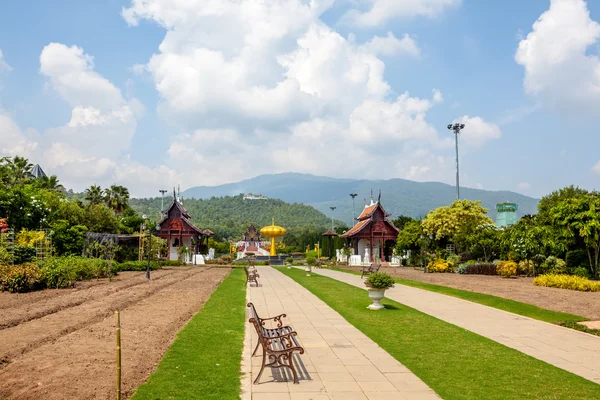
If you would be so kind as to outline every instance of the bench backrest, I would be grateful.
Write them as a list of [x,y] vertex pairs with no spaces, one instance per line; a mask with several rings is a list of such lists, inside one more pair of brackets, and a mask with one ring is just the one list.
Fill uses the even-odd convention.
[[371,271],[375,273],[376,271],[377,273],[381,266],[381,264],[377,263],[379,264],[372,264],[371,267]]

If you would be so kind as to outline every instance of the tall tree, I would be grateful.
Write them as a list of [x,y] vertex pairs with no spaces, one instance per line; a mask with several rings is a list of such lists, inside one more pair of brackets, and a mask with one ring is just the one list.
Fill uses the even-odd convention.
[[16,156],[9,160],[7,164],[11,179],[14,184],[23,183],[31,179],[31,170],[33,166],[25,157]]
[[88,201],[90,206],[102,203],[104,199],[103,192],[100,186],[94,185],[91,186],[91,187],[85,190],[85,200]]
[[40,188],[50,190],[63,191],[65,190],[64,186],[60,183],[56,175],[53,175],[49,177],[47,176],[43,176],[37,180],[36,179],[36,183]]
[[110,185],[112,186],[104,191],[104,199],[107,206],[112,209],[119,214],[123,213],[129,206],[129,192],[127,188],[123,186],[115,185]]
[[577,236],[583,239],[587,250],[590,265],[590,269],[595,279],[598,279],[598,267],[600,255],[600,194],[596,192],[592,192],[563,200],[551,209],[550,213],[557,225],[563,227],[568,234],[573,236]]
[[478,226],[495,223],[486,215],[488,210],[481,205],[481,201],[457,200],[449,206],[441,207],[431,211],[425,218],[422,223],[424,233],[431,236],[437,241],[446,240],[453,241],[458,251],[462,250],[461,238],[466,238],[476,230]]

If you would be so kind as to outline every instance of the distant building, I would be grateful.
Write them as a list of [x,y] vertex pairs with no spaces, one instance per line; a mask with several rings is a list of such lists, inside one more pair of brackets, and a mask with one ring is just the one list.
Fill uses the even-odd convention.
[[518,220],[517,212],[518,210],[518,204],[510,202],[505,202],[497,204],[496,208],[497,212],[496,221],[496,225],[499,227],[507,227],[515,224]]
[[47,176],[39,164],[35,164],[32,168],[30,172],[31,175],[36,179],[40,179]]
[[251,194],[244,194],[243,196],[243,200],[266,200],[269,198],[261,194],[257,195]]

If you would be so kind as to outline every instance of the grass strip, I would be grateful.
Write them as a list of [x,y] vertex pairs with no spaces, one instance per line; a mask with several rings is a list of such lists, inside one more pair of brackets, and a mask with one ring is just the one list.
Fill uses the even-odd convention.
[[139,387],[132,398],[136,400],[197,399],[213,399],[218,400],[239,399],[240,391],[241,363],[244,335],[246,288],[244,271],[235,268],[217,288],[203,307],[179,333],[157,368],[146,383]]
[[277,268],[313,293],[403,364],[446,400],[563,400],[587,400],[600,398],[600,385],[531,357],[486,338],[388,299],[382,300],[387,309],[375,312],[365,308],[371,303],[365,290],[316,274],[306,278],[304,271],[296,269]]
[[[499,309],[534,319],[546,322],[559,324],[568,321],[579,322],[588,320],[587,318],[567,313],[554,311],[545,309],[532,305],[509,299],[502,298],[497,296],[474,292],[412,280],[402,278],[394,277],[395,281],[400,284],[416,288],[447,295],[480,304]],[[328,268],[333,270],[357,275],[361,272],[339,268]]]

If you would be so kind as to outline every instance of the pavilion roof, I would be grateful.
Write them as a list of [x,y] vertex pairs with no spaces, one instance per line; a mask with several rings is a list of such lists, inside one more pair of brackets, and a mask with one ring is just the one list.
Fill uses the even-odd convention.
[[349,237],[358,233],[367,226],[368,226],[371,221],[370,219],[362,219],[364,220],[360,221],[353,227],[341,236],[344,237]]

